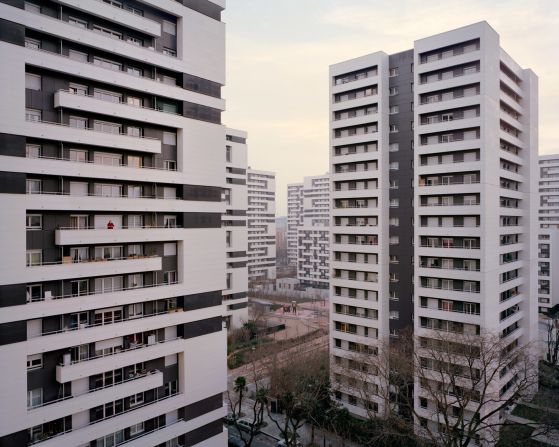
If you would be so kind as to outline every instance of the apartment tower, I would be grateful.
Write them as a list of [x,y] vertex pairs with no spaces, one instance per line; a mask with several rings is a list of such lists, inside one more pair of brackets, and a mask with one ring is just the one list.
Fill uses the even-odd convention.
[[297,233],[298,229],[302,224],[303,203],[302,196],[303,183],[287,184],[288,192],[288,205],[287,228],[287,254],[288,264],[295,267],[297,266],[298,248],[298,240]]
[[330,231],[329,227],[330,213],[330,183],[329,174],[324,175],[304,177],[300,198],[302,202],[301,225],[297,227],[297,277],[304,286],[328,289],[330,277],[329,260],[329,241]]
[[[332,331],[333,373],[347,350],[359,349],[358,343],[373,346],[388,336],[398,336],[398,329],[411,325],[421,342],[417,349],[441,332],[468,334],[497,333],[510,347],[527,343],[536,338],[536,275],[535,268],[537,228],[537,202],[531,199],[537,184],[537,78],[531,70],[523,69],[500,47],[498,35],[485,21],[416,41],[412,50],[392,55],[376,53],[331,66],[331,150],[333,202],[332,253]],[[437,412],[416,383],[416,409],[424,415],[416,422],[437,431]],[[382,404],[361,402],[347,386],[337,395],[357,415],[364,410],[358,406]],[[506,373],[493,384],[505,394],[513,379]],[[355,190],[336,193],[336,182],[357,181]]]
[[249,168],[247,172],[248,198],[248,271],[249,281],[256,281],[276,278],[276,230],[275,215],[276,211],[275,204],[275,172],[256,170]]
[[247,216],[248,199],[247,188],[247,132],[226,128],[225,156],[226,166],[226,179],[227,187],[224,191],[224,200],[226,204],[226,213],[221,219],[226,231],[226,288],[223,292],[223,298],[226,309],[226,323],[228,328],[238,328],[248,320],[248,259],[247,255],[248,241]]
[[110,0],[98,1],[2,0],[0,6],[1,97],[0,112],[0,198],[3,258],[0,270],[0,362],[4,368],[0,385],[0,446],[213,446],[227,444],[221,418],[224,413],[222,393],[226,388],[226,331],[223,326],[223,291],[226,287],[226,230],[221,226],[227,209],[221,194],[226,186],[225,128],[219,122],[225,104],[220,92],[225,80],[225,25],[220,19],[225,0]]

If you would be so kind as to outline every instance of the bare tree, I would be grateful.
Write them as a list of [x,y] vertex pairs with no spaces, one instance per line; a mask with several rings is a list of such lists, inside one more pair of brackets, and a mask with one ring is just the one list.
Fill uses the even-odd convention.
[[[472,335],[430,331],[429,338],[403,334],[396,340],[381,342],[377,348],[356,349],[353,356],[340,363],[339,386],[346,387],[359,397],[369,419],[380,418],[392,422],[382,429],[389,430],[395,425],[400,429],[419,433],[423,438],[446,447],[467,447],[475,441],[494,444],[500,429],[505,423],[505,416],[516,403],[531,397],[537,388],[538,378],[537,362],[531,345],[520,345],[492,334]],[[388,433],[382,432],[377,435],[384,438]],[[415,391],[411,392],[412,384]]]
[[559,313],[554,318],[550,318],[546,320],[546,346],[547,350],[546,355],[546,359],[552,366],[559,365]]

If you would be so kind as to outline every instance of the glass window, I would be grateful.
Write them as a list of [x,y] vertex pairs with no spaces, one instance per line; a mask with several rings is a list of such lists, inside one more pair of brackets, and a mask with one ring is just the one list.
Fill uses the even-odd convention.
[[41,90],[41,76],[33,74],[27,73],[26,74],[25,81],[26,85],[26,89],[29,89],[39,91]]
[[137,107],[141,107],[143,106],[143,102],[142,98],[139,97],[127,96],[126,101],[127,104],[130,105]]
[[168,132],[163,132],[163,144],[174,145],[176,145],[177,144],[176,133]]
[[40,368],[42,367],[42,354],[37,354],[33,355],[28,355],[27,358],[27,368],[28,370]]
[[89,220],[87,215],[71,215],[70,218],[70,227],[73,229],[87,229],[88,227],[88,220]]
[[137,304],[132,304],[128,306],[128,317],[130,318],[134,318],[139,317],[143,315],[143,304],[141,303],[135,303]]
[[164,272],[164,283],[169,284],[173,284],[177,282],[176,277],[176,271],[166,271],[168,272]]
[[143,41],[142,39],[130,36],[127,37],[127,42],[134,45],[139,46],[143,46]]
[[87,63],[88,61],[88,55],[85,53],[78,51],[70,49],[68,55],[69,59],[81,62],[83,62]]
[[127,67],[126,70],[127,73],[132,75],[134,76],[141,77],[142,75],[142,70],[138,68],[132,67]]
[[[142,404],[144,400],[144,395],[143,393],[139,393],[130,397],[130,407]],[[141,430],[138,431],[143,431],[143,423],[141,423],[137,425],[141,425]],[[132,431],[133,425],[131,428],[131,435],[133,434]]]
[[172,77],[163,75],[158,75],[157,79],[158,81],[168,85],[176,85],[176,79]]
[[232,147],[228,145],[227,147],[226,145],[226,162],[231,162],[232,160]]
[[127,246],[128,250],[128,256],[142,256],[143,254],[143,248],[141,244],[131,244]]
[[74,247],[70,248],[70,255],[74,263],[75,262],[80,262],[89,261],[89,247]]
[[130,154],[127,158],[127,165],[128,167],[141,168],[142,166],[142,157],[138,156],[130,156]]
[[127,217],[128,223],[128,228],[142,228],[143,226],[143,216],[141,215],[128,215],[128,219]]
[[70,182],[70,195],[73,196],[88,196],[88,183],[86,182]]
[[123,256],[123,246],[96,246],[95,249],[95,258],[108,259],[121,259]]
[[89,281],[87,280],[79,280],[75,281],[71,281],[72,297],[88,295],[89,293]]
[[88,28],[88,22],[85,20],[79,19],[75,17],[69,16],[68,23],[75,26],[86,29]]
[[26,109],[26,120],[29,121],[37,122],[41,121],[42,117],[42,113],[41,110],[31,109]]
[[123,38],[122,33],[97,25],[93,25],[93,31],[97,32],[106,36],[112,38],[120,40]]
[[40,194],[42,191],[42,181],[37,179],[27,179],[26,184],[26,192],[29,194]]
[[174,187],[164,187],[163,190],[163,197],[166,199],[176,199],[176,188]]
[[41,284],[34,284],[32,285],[27,285],[26,288],[26,301],[29,302],[41,301],[43,299],[42,286]]
[[175,23],[164,20],[163,20],[162,24],[162,28],[163,32],[174,35],[176,35],[176,25]]
[[29,390],[28,392],[27,405],[28,408],[34,408],[39,406],[42,405],[43,399],[43,389],[41,388],[36,388],[38,389]]
[[38,214],[27,214],[26,217],[26,229],[33,229],[37,230],[42,228],[42,215]]
[[39,40],[26,37],[25,40],[25,47],[28,48],[39,50],[41,47],[41,43]]
[[167,215],[165,216],[164,217],[164,227],[169,228],[175,228],[177,223],[176,216]]
[[69,160],[75,162],[79,162],[84,163],[88,161],[88,153],[86,150],[74,149],[70,149],[69,152]]
[[101,100],[109,102],[118,103],[122,102],[122,94],[114,92],[98,89],[94,89],[94,97]]
[[[143,422],[130,426],[130,436],[134,436],[139,434],[143,432],[144,430],[144,424]],[[142,402],[137,402],[133,404],[136,405],[143,402],[143,394],[139,394],[135,397],[142,395]],[[130,398],[130,404],[132,407],[132,401],[135,396],[134,396]]]
[[177,248],[176,243],[172,242],[170,243],[164,243],[164,256],[173,256],[177,254]]
[[174,171],[176,171],[176,161],[172,160],[165,160],[164,163],[164,169]]
[[122,69],[122,64],[105,59],[97,57],[93,57],[93,63],[104,68],[110,69],[116,71],[121,71]]
[[36,4],[26,1],[24,3],[24,8],[25,10],[30,12],[40,14],[41,12],[41,6]]
[[28,250],[26,253],[26,266],[34,266],[41,265],[42,263],[42,250]]
[[40,145],[28,144],[26,146],[26,157],[31,158],[38,158],[40,157],[41,147]]
[[99,164],[110,166],[122,166],[122,155],[118,154],[105,153],[99,152],[94,152],[94,163]]
[[88,94],[88,90],[87,86],[73,83],[69,83],[69,92],[73,94],[82,95],[86,95]]
[[120,134],[121,132],[121,125],[116,123],[105,122],[96,120],[95,122],[94,120],[94,130],[102,132],[116,134]]
[[128,185],[127,188],[127,196],[130,198],[138,198],[142,197],[142,187],[138,185]]
[[78,117],[74,116],[70,116],[69,121],[69,126],[74,128],[83,129],[87,129],[88,125],[88,119],[86,118]]
[[128,5],[126,5],[124,9],[132,13],[133,14],[140,16],[142,16],[144,15],[142,10],[132,7]]
[[139,127],[131,126],[127,126],[126,130],[126,134],[130,136],[137,137],[141,137],[142,135],[142,129]]
[[169,56],[176,57],[176,54],[177,56],[176,50],[165,47],[163,47],[162,53]]
[[123,288],[123,276],[115,276],[111,277],[97,278],[95,280],[95,293],[107,293],[120,290]]
[[108,197],[122,197],[122,185],[106,184],[95,184],[95,195],[99,196]]
[[132,275],[128,275],[128,288],[138,288],[143,287],[143,274],[130,274]]

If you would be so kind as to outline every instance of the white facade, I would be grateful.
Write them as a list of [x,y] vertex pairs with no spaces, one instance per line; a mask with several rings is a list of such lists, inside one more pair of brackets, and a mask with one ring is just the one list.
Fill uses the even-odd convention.
[[275,215],[276,211],[275,198],[275,172],[255,170],[249,168],[247,172],[248,200],[248,275],[250,281],[276,279],[276,230]]
[[[345,383],[337,364],[343,364],[356,343],[374,347],[378,340],[386,340],[389,333],[388,320],[394,317],[387,303],[393,299],[414,300],[414,333],[425,341],[443,329],[466,334],[493,333],[512,343],[529,343],[537,337],[536,273],[537,243],[537,204],[534,198],[537,185],[537,78],[531,70],[522,69],[500,48],[498,35],[487,23],[483,22],[416,41],[413,50],[413,96],[409,105],[413,113],[414,167],[405,182],[413,182],[414,263],[408,269],[414,276],[414,297],[388,296],[389,271],[388,246],[393,242],[388,220],[389,208],[410,206],[389,198],[386,191],[399,185],[388,184],[388,171],[398,167],[388,160],[388,134],[402,132],[387,116],[399,112],[388,108],[388,98],[401,94],[392,81],[400,75],[396,66],[388,66],[388,56],[381,52],[333,65],[330,70],[332,203],[331,288],[332,301],[331,324],[334,383]],[[363,402],[346,387],[338,386],[337,397],[354,413],[363,415]],[[436,412],[428,401],[426,410],[420,405],[421,389],[416,383],[416,410],[425,416],[419,421],[436,430]],[[506,374],[494,383],[496,390],[504,389],[512,378]],[[356,189],[348,191],[342,185],[348,181],[356,181]],[[375,410],[382,411],[381,402],[371,404]],[[400,265],[407,260],[395,259]]]
[[303,183],[287,184],[288,192],[288,205],[287,228],[287,251],[288,265],[297,266],[298,248],[298,239],[297,232],[302,223],[303,202],[302,195]]
[[228,439],[221,420],[225,412],[221,395],[226,388],[226,331],[223,325],[222,291],[226,288],[226,231],[222,226],[226,163],[222,148],[226,139],[220,116],[225,107],[219,91],[225,80],[225,24],[219,20],[224,0],[201,1],[190,7],[171,1],[121,1],[121,9],[105,2],[57,1],[0,2],[1,101],[0,106],[0,198],[3,259],[0,270],[0,363],[4,366],[0,388],[0,445],[55,447],[96,445],[161,446],[225,446]]
[[329,244],[330,184],[329,175],[305,177],[301,188],[300,197],[302,202],[301,225],[297,227],[297,277],[302,284],[322,288],[328,288],[330,278],[329,259]]
[[559,155],[543,155],[539,157],[539,220],[540,228],[554,228],[559,229]]
[[222,218],[226,233],[227,260],[226,269],[226,288],[223,292],[224,302],[226,309],[227,326],[233,328],[241,327],[248,319],[248,259],[247,255],[248,243],[247,214],[248,201],[247,186],[247,146],[246,142],[247,132],[226,128],[226,175],[227,187],[224,193],[224,200],[226,204],[226,213]]

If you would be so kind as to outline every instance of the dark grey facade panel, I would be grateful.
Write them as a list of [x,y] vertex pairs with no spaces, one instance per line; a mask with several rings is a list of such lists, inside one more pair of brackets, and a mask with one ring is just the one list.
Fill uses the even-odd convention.
[[3,345],[15,343],[22,342],[27,340],[27,321],[18,321],[16,322],[11,322],[0,324],[0,345]]
[[0,155],[26,157],[26,138],[23,136],[0,133]]
[[222,188],[218,187],[211,186],[189,185],[183,185],[183,200],[194,201],[221,202]]
[[239,303],[231,305],[228,306],[228,309],[231,310],[236,310],[240,309],[245,308],[249,305],[248,304],[247,302],[242,302],[244,303]]
[[221,97],[221,84],[202,78],[185,73],[184,72],[182,86],[184,89],[214,97],[219,98]]
[[246,257],[247,255],[246,251],[231,251],[233,252],[228,252],[228,258],[235,258],[242,257]]
[[227,183],[231,184],[242,185],[246,185],[246,180],[244,179],[231,178],[227,178]]
[[207,292],[185,296],[183,298],[183,307],[185,311],[190,311],[209,307],[218,306],[222,304],[222,294],[221,290],[215,291]]
[[236,216],[245,216],[247,215],[247,211],[245,210],[227,210],[227,215]]
[[237,174],[244,175],[246,174],[246,169],[231,167],[226,169],[228,169],[227,173]]
[[216,4],[207,0],[182,0],[182,4],[187,7],[211,18],[220,21],[221,19],[221,13],[223,10],[223,8]]
[[0,19],[0,40],[5,42],[21,46],[24,46],[25,42],[25,28],[23,25],[12,22],[4,19]]
[[390,245],[389,253],[398,257],[399,264],[389,264],[389,272],[397,274],[398,282],[389,284],[389,289],[396,292],[397,300],[391,300],[389,304],[390,310],[398,310],[400,319],[390,319],[389,324],[391,330],[401,330],[407,327],[413,326],[413,286],[412,282],[413,270],[410,266],[414,255],[412,240],[414,232],[413,225],[413,193],[412,180],[414,175],[413,166],[414,153],[412,143],[414,132],[412,126],[414,119],[414,113],[412,108],[414,75],[413,70],[413,49],[389,56],[389,67],[398,69],[398,75],[389,78],[389,86],[398,88],[398,94],[389,97],[389,107],[398,106],[398,113],[389,115],[389,123],[398,125],[398,132],[389,134],[389,143],[398,143],[399,151],[389,153],[390,162],[399,162],[398,170],[389,170],[389,179],[398,181],[398,188],[389,190],[389,198],[399,198],[399,207],[390,209],[390,217],[397,217],[399,221],[399,226],[389,226],[389,234],[399,236],[399,245]]
[[17,432],[1,437],[0,438],[0,447],[11,447],[24,446],[28,445],[29,439],[27,429],[22,431]]
[[17,173],[0,171],[0,194],[26,194],[26,173]]
[[230,135],[226,135],[226,140],[229,141],[239,143],[246,144],[246,138]]
[[216,124],[221,124],[221,110],[214,108],[194,103],[183,101],[183,116],[192,119],[210,122]]
[[213,333],[218,332],[222,330],[222,316],[196,321],[182,325],[178,326],[178,335],[183,337],[184,339],[188,339]]
[[201,442],[214,436],[218,435],[223,432],[223,421],[219,419],[215,421],[198,428],[190,432],[185,435],[185,447],[191,447]]
[[236,292],[238,293],[234,293],[228,296],[231,298],[228,298],[234,300],[238,299],[245,298],[249,295],[248,294],[247,292]]
[[241,226],[247,226],[246,221],[235,220],[233,221],[226,221],[224,222],[224,226],[234,226],[232,227]]
[[184,212],[183,215],[183,228],[221,228],[221,213],[213,213],[191,212]]
[[26,284],[14,284],[10,285],[0,285],[0,308],[3,307],[26,304]]
[[217,394],[206,398],[184,407],[184,414],[183,418],[188,421],[189,420],[194,419],[205,414],[218,409],[222,407],[223,403],[223,396],[221,392]]
[[247,266],[247,262],[230,262],[232,263],[228,263],[228,267],[235,269],[236,268],[243,268]]

